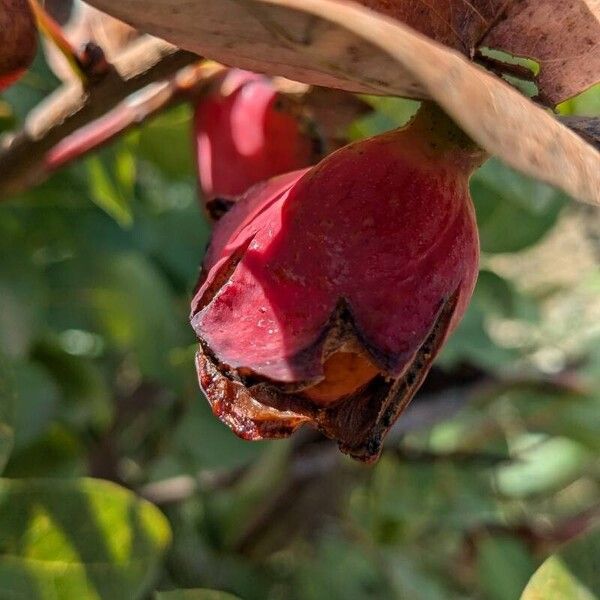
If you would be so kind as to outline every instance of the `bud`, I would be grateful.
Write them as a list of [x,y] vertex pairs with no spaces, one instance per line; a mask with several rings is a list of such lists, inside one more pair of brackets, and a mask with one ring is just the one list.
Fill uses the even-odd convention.
[[379,457],[384,436],[418,390],[440,348],[465,311],[476,281],[479,251],[477,229],[468,186],[469,175],[482,159],[482,152],[434,105],[425,105],[409,127],[346,146],[311,169],[279,177],[250,190],[218,224],[205,259],[201,283],[192,304],[191,323],[200,341],[197,363],[200,384],[217,416],[242,438],[253,440],[288,436],[302,424],[310,423],[338,442],[342,451],[368,463]]
[[204,198],[210,213],[229,207],[236,198],[255,184],[280,174],[311,165],[315,162],[315,139],[310,134],[307,122],[301,112],[301,107],[277,90],[271,80],[265,76],[237,69],[230,69],[217,79],[213,91],[203,98],[195,109],[195,129],[199,178]]

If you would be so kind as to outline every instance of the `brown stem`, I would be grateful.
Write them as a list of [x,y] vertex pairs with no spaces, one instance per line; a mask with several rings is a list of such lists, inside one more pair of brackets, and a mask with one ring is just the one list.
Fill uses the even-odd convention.
[[208,69],[200,64],[186,68],[157,88],[151,88],[140,98],[136,100],[128,99],[122,102],[104,116],[86,125],[61,141],[46,154],[45,161],[45,172],[41,173],[37,183],[53,172],[96,150],[132,129],[139,126],[172,106],[197,98],[210,86],[214,69]]
[[151,84],[172,76],[183,67],[199,60],[195,54],[180,50],[164,41],[152,38],[142,38],[129,46],[101,79],[94,81],[86,90],[79,84],[64,85],[46,99],[27,117],[23,129],[0,140],[0,201],[25,189],[43,179],[45,170],[45,159],[47,152],[62,140],[82,127],[104,115],[127,97]]
[[467,533],[465,541],[472,554],[478,540],[487,535],[505,535],[517,538],[529,546],[532,551],[547,553],[556,547],[566,543],[597,527],[600,520],[600,505],[594,505],[551,526],[534,525],[526,523],[507,525],[495,523],[483,524]]
[[478,51],[474,58],[475,62],[483,66],[494,73],[499,76],[507,75],[512,76],[525,81],[534,82],[536,81],[536,76],[530,69],[522,65],[510,63],[487,56]]

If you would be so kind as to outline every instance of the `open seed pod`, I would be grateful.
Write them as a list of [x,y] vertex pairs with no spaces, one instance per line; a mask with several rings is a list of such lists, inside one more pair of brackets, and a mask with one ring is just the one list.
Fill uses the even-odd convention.
[[243,193],[254,184],[283,173],[308,166],[316,162],[318,154],[318,140],[311,130],[309,121],[303,113],[301,104],[280,92],[268,77],[239,69],[230,69],[217,77],[211,91],[200,99],[195,109],[195,128],[198,174],[205,204],[210,215],[216,219]]
[[201,281],[192,305],[191,321],[200,341],[197,365],[200,383],[216,415],[245,440],[288,436],[301,424],[310,423],[338,442],[342,451],[369,462],[378,458],[385,434],[410,401],[426,375],[439,348],[463,315],[474,287],[478,264],[478,235],[467,183],[471,172],[483,160],[483,154],[435,105],[426,104],[408,127],[347,146],[334,153],[313,168],[276,178],[251,189],[218,224],[204,262]]

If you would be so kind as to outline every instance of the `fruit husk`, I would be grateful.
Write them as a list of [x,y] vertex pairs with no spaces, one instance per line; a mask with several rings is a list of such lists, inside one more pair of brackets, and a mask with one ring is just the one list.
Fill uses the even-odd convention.
[[249,191],[217,227],[204,263],[203,275],[192,307],[192,323],[202,344],[197,360],[200,383],[217,415],[245,440],[287,436],[307,422],[338,442],[341,450],[366,463],[378,458],[384,436],[422,383],[438,350],[465,310],[475,282],[478,252],[476,227],[467,184],[469,173],[483,157],[461,131],[449,125],[439,111],[426,107],[406,131],[394,132],[344,148],[305,173],[292,173]]
[[407,407],[425,378],[449,330],[458,298],[457,292],[443,304],[432,329],[401,377],[395,379],[379,374],[332,406],[323,407],[310,401],[301,393],[284,393],[278,385],[266,382],[252,383],[219,363],[203,348],[196,353],[196,365],[200,386],[208,400],[214,414],[243,439],[251,441],[288,437],[302,425],[309,424],[315,426],[328,437],[337,440],[341,451],[362,462],[371,463],[379,458],[385,436],[397,419]]

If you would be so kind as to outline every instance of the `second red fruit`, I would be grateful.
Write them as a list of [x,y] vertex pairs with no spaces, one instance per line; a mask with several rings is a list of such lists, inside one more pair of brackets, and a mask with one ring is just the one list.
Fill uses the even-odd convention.
[[311,165],[315,158],[315,138],[311,135],[306,121],[292,102],[277,90],[270,79],[262,75],[236,69],[230,69],[217,79],[213,91],[198,104],[195,113],[195,130],[199,178],[205,202],[209,206],[216,201],[231,202],[253,185],[277,175]]

